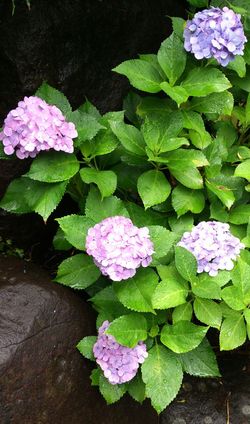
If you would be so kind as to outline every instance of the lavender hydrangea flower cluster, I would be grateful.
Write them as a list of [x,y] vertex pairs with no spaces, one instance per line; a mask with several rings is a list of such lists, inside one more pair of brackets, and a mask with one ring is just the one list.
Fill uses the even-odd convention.
[[130,348],[123,346],[115,341],[115,338],[111,335],[106,335],[105,332],[108,328],[110,324],[109,321],[104,321],[98,332],[98,338],[93,347],[93,351],[96,361],[103,371],[105,376],[111,384],[121,384],[129,381],[134,378],[138,370],[140,364],[142,364],[148,355],[146,350],[146,346],[143,342],[139,342],[134,348]]
[[147,227],[139,228],[134,226],[131,220],[122,216],[113,216],[105,219],[88,230],[86,241],[86,250],[89,255],[93,256],[95,264],[99,267],[103,275],[109,276],[111,280],[118,281],[130,278],[134,276],[138,267],[147,267],[152,260],[153,249],[153,245],[149,237],[149,231]]
[[241,21],[241,15],[226,7],[222,9],[212,7],[212,8],[201,11],[195,14],[192,20],[188,21],[184,33],[184,46],[186,51],[194,53],[196,59],[210,58],[213,57],[223,66],[227,66],[230,61],[234,60],[236,55],[243,55],[244,48],[244,44],[247,40],[244,34],[244,30]]
[[4,122],[3,130],[0,134],[0,139],[3,142],[5,154],[10,155],[15,152],[19,159],[30,157],[34,158],[40,151],[53,149],[57,151],[63,151],[69,153],[73,153],[73,138],[78,136],[74,123],[66,121],[61,111],[56,106],[47,104],[45,101],[35,96],[26,97],[18,103],[18,107],[9,112]]
[[196,257],[198,264],[198,273],[206,272],[211,276],[216,276],[219,270],[232,270],[234,266],[233,260],[236,260],[238,255],[240,254],[240,250],[245,247],[238,238],[233,236],[230,232],[230,228],[228,224],[214,221],[203,221],[193,228],[191,232],[185,232],[178,245],[187,249]]

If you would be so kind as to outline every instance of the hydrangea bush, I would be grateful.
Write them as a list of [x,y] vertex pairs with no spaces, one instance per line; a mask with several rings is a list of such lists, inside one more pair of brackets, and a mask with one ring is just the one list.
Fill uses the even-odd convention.
[[[92,384],[97,386],[108,403],[116,402],[127,392],[140,403],[148,397],[159,414],[176,396],[181,386],[184,373],[204,377],[220,377],[215,355],[209,341],[211,329],[218,334],[218,344],[221,351],[233,350],[244,344],[250,337],[250,149],[249,142],[250,120],[250,46],[248,41],[250,9],[248,0],[231,0],[230,7],[224,1],[190,0],[190,14],[187,24],[181,17],[172,18],[173,32],[161,45],[157,54],[141,54],[139,58],[125,61],[113,70],[127,78],[135,89],[125,98],[123,111],[102,114],[88,101],[74,112],[63,94],[46,84],[42,85],[33,97],[24,99],[7,117],[3,125],[1,159],[35,156],[27,173],[10,184],[0,206],[9,212],[18,213],[36,212],[45,220],[55,218],[59,226],[54,238],[55,249],[68,251],[68,257],[60,264],[55,280],[74,289],[86,290],[97,313],[97,335],[87,335],[77,346],[81,353],[96,364],[91,375]],[[66,192],[78,206],[79,213],[58,218],[56,208]]]

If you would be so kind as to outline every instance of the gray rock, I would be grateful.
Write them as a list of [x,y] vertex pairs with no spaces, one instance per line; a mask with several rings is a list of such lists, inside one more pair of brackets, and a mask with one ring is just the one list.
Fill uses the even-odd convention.
[[79,295],[70,290],[50,281],[47,274],[38,268],[15,258],[8,258],[0,257],[0,424],[109,424],[157,424],[157,419],[156,415],[148,404],[142,407],[131,399],[125,398],[118,404],[108,407],[96,388],[91,386],[89,376],[92,364],[80,355],[75,346],[80,339],[86,335],[95,334],[95,317],[91,308]]

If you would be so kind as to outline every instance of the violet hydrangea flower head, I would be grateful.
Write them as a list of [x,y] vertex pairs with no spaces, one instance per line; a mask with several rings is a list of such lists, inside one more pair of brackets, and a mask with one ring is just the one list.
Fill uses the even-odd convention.
[[237,14],[232,10],[226,7],[222,9],[213,7],[199,12],[194,15],[193,19],[188,21],[184,33],[184,47],[187,52],[192,52],[197,59],[209,58],[213,57],[223,66],[227,66],[230,61],[234,60],[236,55],[243,55],[244,45],[247,40],[245,36],[240,14]]
[[87,254],[93,256],[95,264],[99,267],[103,275],[109,276],[111,280],[118,281],[130,278],[134,276],[138,267],[146,267],[152,262],[153,245],[149,237],[149,231],[147,227],[139,228],[134,226],[131,220],[122,216],[113,216],[105,219],[88,230],[86,241],[86,248]]
[[61,111],[56,106],[47,104],[45,101],[35,96],[30,97],[26,97],[18,103],[18,107],[9,112],[4,122],[3,130],[0,134],[0,140],[2,140],[5,154],[10,155],[15,152],[17,157],[21,159],[29,157],[33,158],[41,151],[53,149],[57,151],[63,151],[69,153],[73,153],[73,138],[78,136],[74,123],[66,121]]
[[105,376],[111,384],[121,384],[129,381],[134,378],[138,370],[140,364],[142,364],[148,355],[145,344],[143,342],[139,342],[134,348],[128,348],[116,342],[114,336],[105,334],[105,332],[109,326],[109,321],[104,321],[98,332],[98,338],[93,347],[93,352],[97,363],[103,371]]
[[219,270],[232,270],[234,266],[234,261],[240,253],[240,250],[245,247],[243,243],[241,243],[239,239],[231,234],[229,224],[213,221],[203,221],[193,228],[191,232],[185,232],[182,237],[178,245],[187,249],[196,257],[198,264],[198,273],[206,272],[211,276],[216,276]]

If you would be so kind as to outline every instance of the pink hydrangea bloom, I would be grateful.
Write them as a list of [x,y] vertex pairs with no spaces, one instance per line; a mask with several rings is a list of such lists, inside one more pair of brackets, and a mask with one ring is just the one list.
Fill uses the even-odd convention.
[[93,352],[97,363],[103,371],[105,376],[111,384],[121,384],[129,381],[134,378],[138,370],[140,364],[142,364],[148,355],[146,350],[146,346],[143,342],[139,342],[134,348],[129,348],[117,343],[112,335],[106,335],[105,332],[108,328],[110,324],[109,321],[104,321],[98,332],[98,338],[93,347]]
[[211,276],[216,276],[219,270],[232,270],[234,266],[233,261],[237,259],[241,249],[245,247],[243,243],[241,243],[239,239],[231,234],[229,224],[213,221],[203,221],[193,228],[191,232],[185,232],[178,245],[187,249],[196,257],[198,264],[198,273],[206,272]]
[[73,138],[77,137],[77,132],[74,123],[66,121],[61,111],[56,106],[47,104],[45,101],[35,96],[26,97],[18,103],[18,107],[9,112],[4,122],[3,130],[0,134],[0,139],[3,142],[5,154],[10,155],[15,153],[19,159],[23,159],[29,157],[33,158],[41,151],[53,149],[57,151],[63,151],[69,153],[73,153]]
[[134,276],[138,267],[146,267],[152,262],[153,245],[149,237],[149,231],[147,227],[139,228],[134,226],[131,220],[122,216],[113,216],[105,219],[88,230],[86,241],[86,250],[89,255],[93,256],[95,264],[99,267],[103,275],[109,276],[111,280],[118,281],[130,278]]

